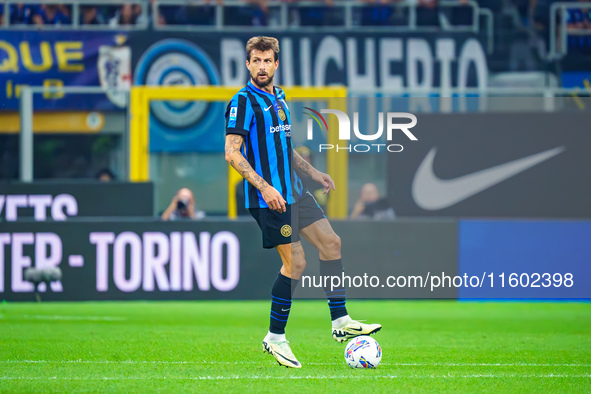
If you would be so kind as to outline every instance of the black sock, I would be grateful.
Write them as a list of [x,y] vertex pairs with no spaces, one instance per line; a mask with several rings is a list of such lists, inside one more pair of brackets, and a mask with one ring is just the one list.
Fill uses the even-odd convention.
[[[331,281],[330,279],[325,283],[328,285],[323,288],[327,297],[328,303],[330,309],[331,319],[332,320],[348,315],[345,304],[346,303],[345,288],[343,284],[337,288],[331,288]],[[335,276],[342,277],[343,270],[342,261],[341,259],[326,261],[320,259],[320,274],[323,279],[327,276]]]
[[276,334],[284,334],[291,306],[293,291],[299,281],[287,277],[279,273],[274,283],[272,290],[272,301],[270,317],[270,325],[269,332]]

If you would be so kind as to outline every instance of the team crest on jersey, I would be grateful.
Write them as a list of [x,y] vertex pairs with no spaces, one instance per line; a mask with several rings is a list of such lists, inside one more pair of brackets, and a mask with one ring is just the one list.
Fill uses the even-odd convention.
[[279,118],[283,121],[287,120],[286,119],[286,115],[283,109],[279,109],[278,114]]
[[285,237],[287,237],[291,236],[292,232],[291,226],[286,224],[287,225],[282,226],[281,230],[280,230],[282,235]]

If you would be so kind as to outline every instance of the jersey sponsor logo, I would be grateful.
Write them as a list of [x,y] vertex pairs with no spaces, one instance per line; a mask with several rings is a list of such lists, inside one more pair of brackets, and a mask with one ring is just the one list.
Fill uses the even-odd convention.
[[282,226],[280,231],[282,236],[287,237],[291,236],[292,232],[291,226],[286,224],[287,225]]
[[286,125],[271,126],[269,131],[271,132],[269,133],[274,133],[282,131],[290,131],[292,125],[288,124]]
[[266,113],[271,107],[272,109],[273,105],[271,105],[266,108],[264,110]]

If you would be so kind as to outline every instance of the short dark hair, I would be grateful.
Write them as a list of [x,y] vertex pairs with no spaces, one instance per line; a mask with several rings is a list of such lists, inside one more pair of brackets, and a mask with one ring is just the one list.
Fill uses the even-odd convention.
[[277,61],[280,49],[279,48],[279,43],[277,39],[273,37],[261,36],[257,36],[249,39],[246,46],[246,52],[247,60],[250,61],[252,50],[258,50],[264,52],[269,50],[273,50],[274,54],[274,61]]

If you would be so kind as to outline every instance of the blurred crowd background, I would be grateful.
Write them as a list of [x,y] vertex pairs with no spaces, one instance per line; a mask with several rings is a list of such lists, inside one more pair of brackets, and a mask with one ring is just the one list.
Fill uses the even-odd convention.
[[[292,26],[324,26],[339,25],[344,17],[344,10],[339,7],[341,0],[189,0],[182,2],[165,0],[158,2],[158,7],[154,7],[156,0],[149,0],[150,5],[139,2],[125,2],[121,5],[82,5],[79,17],[79,25],[95,25],[122,26],[143,23],[151,24],[153,13],[157,9],[156,25],[211,25],[215,23],[215,6],[226,5],[224,20],[226,25],[272,26],[278,23],[273,7],[283,3],[294,6],[290,9],[289,21]],[[471,20],[471,8],[468,3],[477,3],[480,8],[487,8],[503,17],[508,16],[517,27],[541,30],[548,28],[550,7],[559,0],[420,0],[357,0],[362,9],[355,13],[354,24],[361,26],[392,26],[405,24],[408,17],[408,9],[398,6],[413,5],[417,6],[417,24],[425,26],[441,26],[442,22],[440,2],[448,6],[452,3],[457,3],[451,18],[457,23],[469,24]],[[71,5],[55,4],[10,4],[9,25],[72,25],[73,14]],[[567,26],[588,29],[591,25],[590,9],[585,5],[568,9]],[[5,5],[0,4],[0,22],[4,23],[7,14]]]

